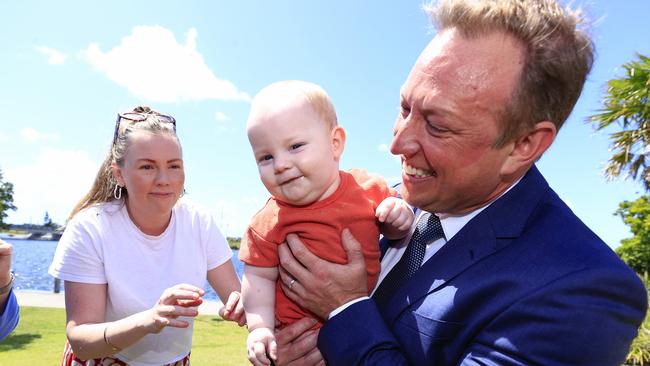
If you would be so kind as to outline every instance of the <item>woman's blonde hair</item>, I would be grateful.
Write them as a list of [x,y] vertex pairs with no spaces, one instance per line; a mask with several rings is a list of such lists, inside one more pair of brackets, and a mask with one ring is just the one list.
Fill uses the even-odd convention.
[[[127,154],[130,142],[129,135],[135,131],[156,134],[173,136],[179,145],[180,149],[180,142],[175,130],[175,124],[169,122],[169,116],[162,115],[146,106],[138,106],[126,114],[134,114],[141,115],[143,119],[139,121],[135,121],[119,116],[116,122],[116,130],[115,139],[106,157],[100,167],[90,191],[77,203],[68,217],[68,221],[72,219],[78,212],[93,205],[100,203],[109,202],[115,200],[114,193],[117,181],[113,174],[112,167],[113,162],[119,167],[123,167],[124,161]],[[123,203],[128,195],[127,187],[122,187],[122,193],[120,199]]]

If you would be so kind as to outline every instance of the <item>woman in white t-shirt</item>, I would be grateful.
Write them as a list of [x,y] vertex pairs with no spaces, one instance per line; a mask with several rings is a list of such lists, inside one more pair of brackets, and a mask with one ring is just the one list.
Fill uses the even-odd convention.
[[137,107],[131,112],[118,114],[112,148],[98,173],[92,189],[77,205],[71,214],[49,270],[50,274],[65,281],[68,343],[65,350],[62,365],[188,365],[192,339],[193,319],[204,294],[203,286],[206,278],[225,304],[222,316],[243,325],[245,320],[239,299],[240,283],[231,261],[231,251],[210,214],[180,198],[184,190],[184,170],[180,143],[175,132],[176,122],[173,117],[160,114],[145,107]]

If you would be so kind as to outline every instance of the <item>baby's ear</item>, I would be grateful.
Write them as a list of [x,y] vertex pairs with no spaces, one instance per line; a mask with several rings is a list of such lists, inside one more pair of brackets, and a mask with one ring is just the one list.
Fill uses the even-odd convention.
[[334,158],[338,162],[344,150],[345,141],[346,137],[345,131],[341,126],[337,126],[331,130],[331,140]]

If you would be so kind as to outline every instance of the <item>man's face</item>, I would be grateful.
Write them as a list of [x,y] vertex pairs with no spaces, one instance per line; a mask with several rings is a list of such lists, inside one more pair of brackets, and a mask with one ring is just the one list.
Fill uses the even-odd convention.
[[431,212],[457,214],[469,212],[486,204],[503,193],[511,182],[504,181],[502,169],[513,148],[513,143],[507,143],[497,150],[493,146],[501,131],[498,121],[502,112],[509,101],[519,79],[525,57],[523,47],[514,37],[497,32],[471,39],[465,38],[454,28],[439,33],[422,52],[401,91],[401,110],[396,122],[391,152],[402,157],[402,196],[410,204]]

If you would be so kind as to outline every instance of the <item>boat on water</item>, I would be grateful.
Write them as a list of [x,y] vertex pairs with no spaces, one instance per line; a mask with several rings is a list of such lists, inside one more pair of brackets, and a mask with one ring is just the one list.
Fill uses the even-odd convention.
[[32,233],[23,233],[25,234],[12,233],[0,232],[0,239],[22,240],[24,240],[29,239],[32,235]]

